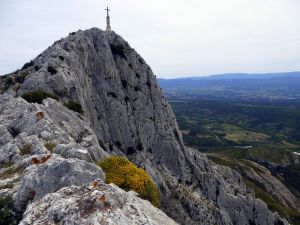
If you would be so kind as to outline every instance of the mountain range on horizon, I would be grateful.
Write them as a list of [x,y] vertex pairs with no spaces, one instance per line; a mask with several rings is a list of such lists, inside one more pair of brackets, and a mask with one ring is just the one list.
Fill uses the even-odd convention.
[[188,79],[194,80],[203,79],[266,79],[282,77],[295,77],[300,76],[300,71],[292,71],[288,72],[284,72],[264,73],[227,73],[213,74],[200,76],[194,75],[196,76],[179,76],[175,78],[169,78],[159,77],[158,75],[158,79],[163,80],[169,80]]
[[236,73],[213,75],[205,77],[193,77],[170,79],[163,79],[159,78],[158,81],[160,85],[164,90],[165,94],[169,97],[176,97],[188,98],[197,96],[202,98],[203,97],[213,99],[228,98],[226,99],[268,100],[272,101],[277,100],[300,100],[300,72],[286,72],[284,73],[249,74],[240,73]]

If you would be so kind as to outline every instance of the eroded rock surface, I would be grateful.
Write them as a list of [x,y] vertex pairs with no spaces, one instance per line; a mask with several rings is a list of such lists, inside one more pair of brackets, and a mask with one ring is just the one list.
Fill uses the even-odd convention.
[[23,225],[33,225],[42,224],[46,225],[54,224],[85,225],[93,224],[94,225],[129,225],[174,225],[178,224],[168,217],[160,210],[156,208],[147,201],[140,199],[135,192],[126,192],[114,185],[107,185],[99,181],[93,181],[90,185],[82,186],[72,186],[64,188],[55,193],[49,194],[45,196],[41,199],[35,202],[28,207],[20,224]]
[[34,164],[26,168],[23,175],[21,182],[20,188],[19,188],[15,198],[16,200],[16,205],[20,210],[25,210],[28,202],[35,201],[39,199],[45,195],[45,194],[54,192],[64,187],[75,185],[80,185],[89,183],[93,180],[98,179],[105,180],[105,176],[101,169],[97,166],[88,162],[76,159],[64,159],[60,157],[53,154],[47,161],[40,164]]
[[[67,145],[71,146],[76,150],[80,149],[86,153],[85,159],[89,158],[92,161],[97,161],[108,155],[99,145],[97,137],[88,124],[83,120],[74,112],[69,110],[60,103],[53,99],[48,99],[44,100],[44,104],[29,103],[20,97],[16,98],[9,94],[4,94],[0,96],[0,103],[1,107],[0,116],[1,129],[0,136],[0,162],[6,162],[19,163],[31,155],[38,154],[46,154],[52,152],[57,145]],[[76,155],[72,158],[82,158],[79,154]],[[38,117],[42,114],[42,118]]]

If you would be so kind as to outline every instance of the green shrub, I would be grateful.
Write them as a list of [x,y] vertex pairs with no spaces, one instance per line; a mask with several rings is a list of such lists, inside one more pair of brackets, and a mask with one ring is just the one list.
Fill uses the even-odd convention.
[[64,106],[73,111],[77,112],[81,114],[85,113],[84,112],[81,105],[78,103],[71,100],[69,102],[65,103],[64,102]]
[[54,148],[55,148],[57,144],[52,142],[47,142],[44,146],[46,147],[48,151],[52,152]]
[[5,80],[5,89],[7,89],[13,84],[14,84],[13,78],[9,76],[9,78],[8,76]]
[[13,200],[11,196],[8,196],[4,197],[0,197],[0,225],[16,225],[21,219],[21,215],[18,213],[17,212],[14,206],[14,204]]
[[156,207],[160,206],[159,205],[159,196],[158,191],[155,185],[146,171],[136,166],[127,159],[123,157],[116,156],[112,156],[101,161],[98,164],[103,170],[106,174],[106,183],[113,183],[126,191],[133,190],[139,194],[141,198],[148,200]]
[[24,64],[22,68],[22,70],[24,70],[34,65],[33,61],[31,59],[31,61]]
[[37,103],[42,104],[42,101],[47,98],[51,98],[57,100],[57,101],[59,100],[58,97],[50,93],[49,93],[39,90],[40,91],[35,91],[26,93],[21,96],[23,98],[28,102],[31,103]]

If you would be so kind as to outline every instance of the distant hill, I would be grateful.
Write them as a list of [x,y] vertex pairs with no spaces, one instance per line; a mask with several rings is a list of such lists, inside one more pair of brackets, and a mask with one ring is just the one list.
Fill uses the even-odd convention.
[[213,75],[205,77],[194,77],[171,79],[158,79],[160,85],[168,96],[185,97],[183,96],[189,97],[193,96],[193,98],[197,97],[224,98],[235,98],[258,99],[278,100],[285,99],[300,99],[300,72],[288,72],[286,73],[277,73],[255,74],[249,74],[237,73]]

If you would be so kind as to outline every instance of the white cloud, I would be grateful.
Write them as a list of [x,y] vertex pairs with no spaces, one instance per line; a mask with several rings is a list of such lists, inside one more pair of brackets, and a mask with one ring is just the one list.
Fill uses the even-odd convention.
[[21,67],[24,63],[37,55],[58,39],[75,30],[95,27],[105,28],[105,8],[107,4],[112,8],[111,14],[112,28],[126,39],[146,60],[158,76],[170,76],[199,75],[229,72],[272,72],[300,70],[300,0],[294,0],[166,0],[162,1],[156,0],[112,0],[108,1],[90,0],[51,0],[46,1],[32,0],[0,0],[0,74],[6,73]]

